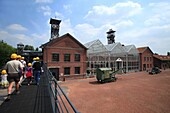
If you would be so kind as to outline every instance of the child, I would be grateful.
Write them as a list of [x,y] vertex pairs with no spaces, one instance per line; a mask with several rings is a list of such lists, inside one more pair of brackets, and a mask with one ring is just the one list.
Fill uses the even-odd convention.
[[2,70],[1,75],[1,84],[3,88],[7,88],[8,84],[9,84],[7,80],[7,74],[6,70]]
[[28,83],[29,86],[31,82],[32,84],[32,64],[30,63],[28,63],[28,66],[26,70],[27,72],[26,71],[26,76]]

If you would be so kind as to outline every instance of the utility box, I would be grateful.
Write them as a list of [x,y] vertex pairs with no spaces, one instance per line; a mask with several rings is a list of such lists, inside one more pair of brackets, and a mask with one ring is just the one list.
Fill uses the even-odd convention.
[[104,83],[102,82],[116,81],[115,73],[116,75],[116,73],[111,70],[113,69],[109,68],[98,68],[96,71],[96,77],[99,82]]

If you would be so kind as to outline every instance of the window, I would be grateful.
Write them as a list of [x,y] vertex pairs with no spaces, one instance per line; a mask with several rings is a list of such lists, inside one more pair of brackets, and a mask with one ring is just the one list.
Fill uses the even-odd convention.
[[147,68],[149,68],[149,64],[147,64]]
[[52,53],[52,61],[58,62],[59,60],[59,54],[57,53]]
[[64,54],[64,61],[66,62],[70,62],[70,54]]
[[150,61],[152,61],[152,57],[150,57]]
[[80,74],[80,67],[75,67],[75,74]]
[[146,61],[146,57],[144,57],[144,61]]
[[152,68],[152,64],[150,64],[150,68]]
[[64,75],[69,75],[70,73],[70,67],[65,67],[64,70]]
[[149,61],[149,57],[147,57],[147,61]]
[[80,54],[75,54],[75,61],[80,62]]

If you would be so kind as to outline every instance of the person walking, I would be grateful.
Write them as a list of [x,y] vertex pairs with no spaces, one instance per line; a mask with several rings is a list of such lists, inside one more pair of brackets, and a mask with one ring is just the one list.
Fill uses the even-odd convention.
[[[32,65],[33,66],[33,65],[36,61],[36,58],[33,58]],[[35,71],[33,67],[32,67],[33,69],[33,76],[35,80]]]
[[32,71],[32,64],[30,63],[28,63],[28,67],[26,69],[26,76],[28,84],[29,86],[32,82],[32,74],[33,76]]
[[7,62],[4,68],[6,71],[7,69],[7,75],[8,73],[7,79],[9,82],[8,91],[7,89],[8,95],[6,101],[7,99],[7,101],[11,99],[11,94],[12,88],[14,85],[15,82],[15,86],[16,94],[19,94],[19,83],[20,77],[19,73],[20,71],[23,72],[23,66],[21,62],[15,59],[17,59],[17,54],[13,53],[11,56],[11,60]]
[[35,77],[34,78],[36,82],[37,85],[39,85],[40,78],[41,70],[41,64],[39,60],[40,60],[39,57],[35,57],[37,58],[35,60],[37,61],[33,64],[32,68],[33,67],[34,72],[33,72]]
[[25,71],[26,65],[26,61],[24,59],[26,58],[19,56],[21,55],[17,55],[17,60],[18,60],[22,63],[23,67],[23,72],[20,71],[20,78],[19,85],[22,86],[21,84],[25,79]]
[[1,85],[3,88],[7,88],[8,83],[9,84],[7,80],[7,74],[6,70],[2,70],[1,75]]

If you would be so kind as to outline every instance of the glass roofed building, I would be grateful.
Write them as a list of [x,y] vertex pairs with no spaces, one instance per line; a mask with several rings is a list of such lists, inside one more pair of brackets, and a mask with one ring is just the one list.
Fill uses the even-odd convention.
[[111,68],[115,71],[119,69],[123,69],[124,72],[130,72],[139,71],[139,56],[137,48],[133,45],[129,45],[125,46],[123,45],[119,42],[115,43],[115,42],[107,44],[109,45],[104,45],[99,39],[84,44],[85,47],[88,48],[87,53],[87,58],[88,56],[87,63],[87,69],[91,71],[91,72],[95,72],[96,68],[100,68],[103,67],[107,68]]

